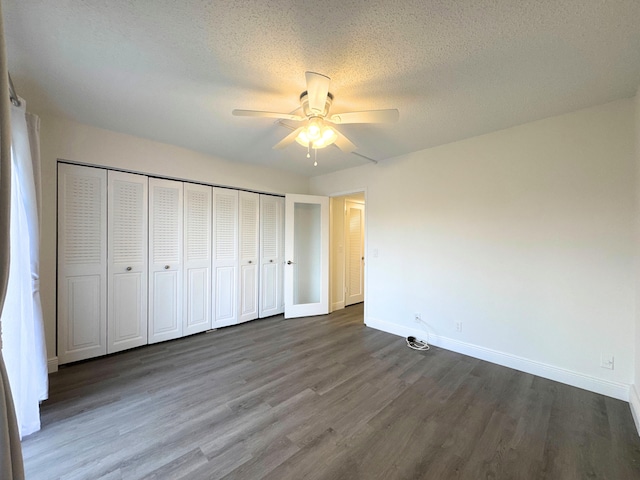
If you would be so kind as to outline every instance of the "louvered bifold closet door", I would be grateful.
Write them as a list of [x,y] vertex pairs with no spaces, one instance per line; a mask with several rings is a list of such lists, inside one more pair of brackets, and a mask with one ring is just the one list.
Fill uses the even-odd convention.
[[212,187],[185,183],[184,190],[184,280],[183,335],[189,335],[205,331],[211,328],[211,280],[212,258],[211,232],[212,212]]
[[214,305],[213,328],[223,327],[237,323],[238,297],[238,263],[239,259],[238,252],[238,191],[224,188],[214,188],[213,213],[213,276],[212,274]]
[[183,262],[183,182],[150,178],[149,183],[149,333],[148,342],[154,343],[182,336]]
[[284,312],[283,282],[284,242],[284,198],[267,195],[260,195],[260,282],[259,305],[259,317],[262,318],[282,313]]
[[259,280],[259,215],[260,195],[255,193],[239,191],[239,251],[240,255],[239,316],[239,323],[248,321],[258,318]]
[[107,172],[102,169],[64,164],[58,165],[58,278],[57,301],[58,337],[58,362],[62,364],[106,354],[107,298]]
[[147,329],[148,238],[148,180],[146,176],[113,171],[108,171],[108,264],[107,353],[112,353],[146,344],[148,336]]

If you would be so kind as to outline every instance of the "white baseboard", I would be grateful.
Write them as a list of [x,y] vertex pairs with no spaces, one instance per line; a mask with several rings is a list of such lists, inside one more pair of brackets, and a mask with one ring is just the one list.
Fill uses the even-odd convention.
[[53,373],[58,371],[58,358],[56,357],[52,357],[47,360],[48,373]]
[[629,398],[630,407],[634,422],[639,435],[640,435],[640,396],[637,389],[636,385],[632,384],[630,387]]
[[331,310],[332,312],[337,310],[344,309],[345,307],[345,303],[343,299],[342,301],[340,301],[332,303],[331,308]]
[[[510,354],[475,345],[446,337],[429,334],[427,339],[424,330],[404,326],[378,319],[369,318],[364,322],[367,326],[403,337],[414,336],[419,339],[426,340],[432,345],[500,365],[580,388],[625,401],[630,401],[630,385],[616,382],[609,381]],[[640,399],[637,405],[638,409],[636,413],[640,414]]]

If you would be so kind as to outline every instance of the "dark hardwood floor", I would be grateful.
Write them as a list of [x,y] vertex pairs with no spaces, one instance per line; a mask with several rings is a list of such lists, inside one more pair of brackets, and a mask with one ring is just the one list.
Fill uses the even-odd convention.
[[627,403],[440,349],[420,353],[407,348],[404,339],[364,327],[360,304],[327,316],[291,320],[275,317],[64,367],[50,377],[50,399],[42,405],[42,430],[23,441],[27,479],[304,479],[587,479],[640,479],[640,441]]

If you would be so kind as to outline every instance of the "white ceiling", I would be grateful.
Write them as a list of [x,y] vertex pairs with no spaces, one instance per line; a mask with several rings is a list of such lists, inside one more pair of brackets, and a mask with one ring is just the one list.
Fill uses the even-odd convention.
[[232,117],[232,108],[291,112],[299,106],[298,96],[305,88],[304,71],[315,71],[332,77],[333,113],[398,107],[401,121],[391,125],[345,125],[340,128],[358,147],[357,153],[379,160],[633,95],[640,84],[640,0],[331,0],[308,2],[296,0],[116,0],[2,0],[10,71],[19,94],[38,111],[62,115],[87,124],[174,144],[234,161],[265,165],[311,176],[367,163],[365,159],[332,147],[319,151],[318,168],[305,158],[307,150],[296,144],[277,151],[270,148],[290,131],[268,119]]

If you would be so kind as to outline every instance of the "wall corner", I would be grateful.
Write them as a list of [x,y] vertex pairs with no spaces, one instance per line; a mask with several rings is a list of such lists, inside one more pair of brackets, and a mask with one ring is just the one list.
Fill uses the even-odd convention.
[[58,356],[54,357],[48,358],[47,363],[48,372],[49,374],[57,372],[59,363],[58,362]]
[[637,389],[636,384],[631,384],[629,392],[629,403],[632,415],[638,433],[640,436],[640,396]]

